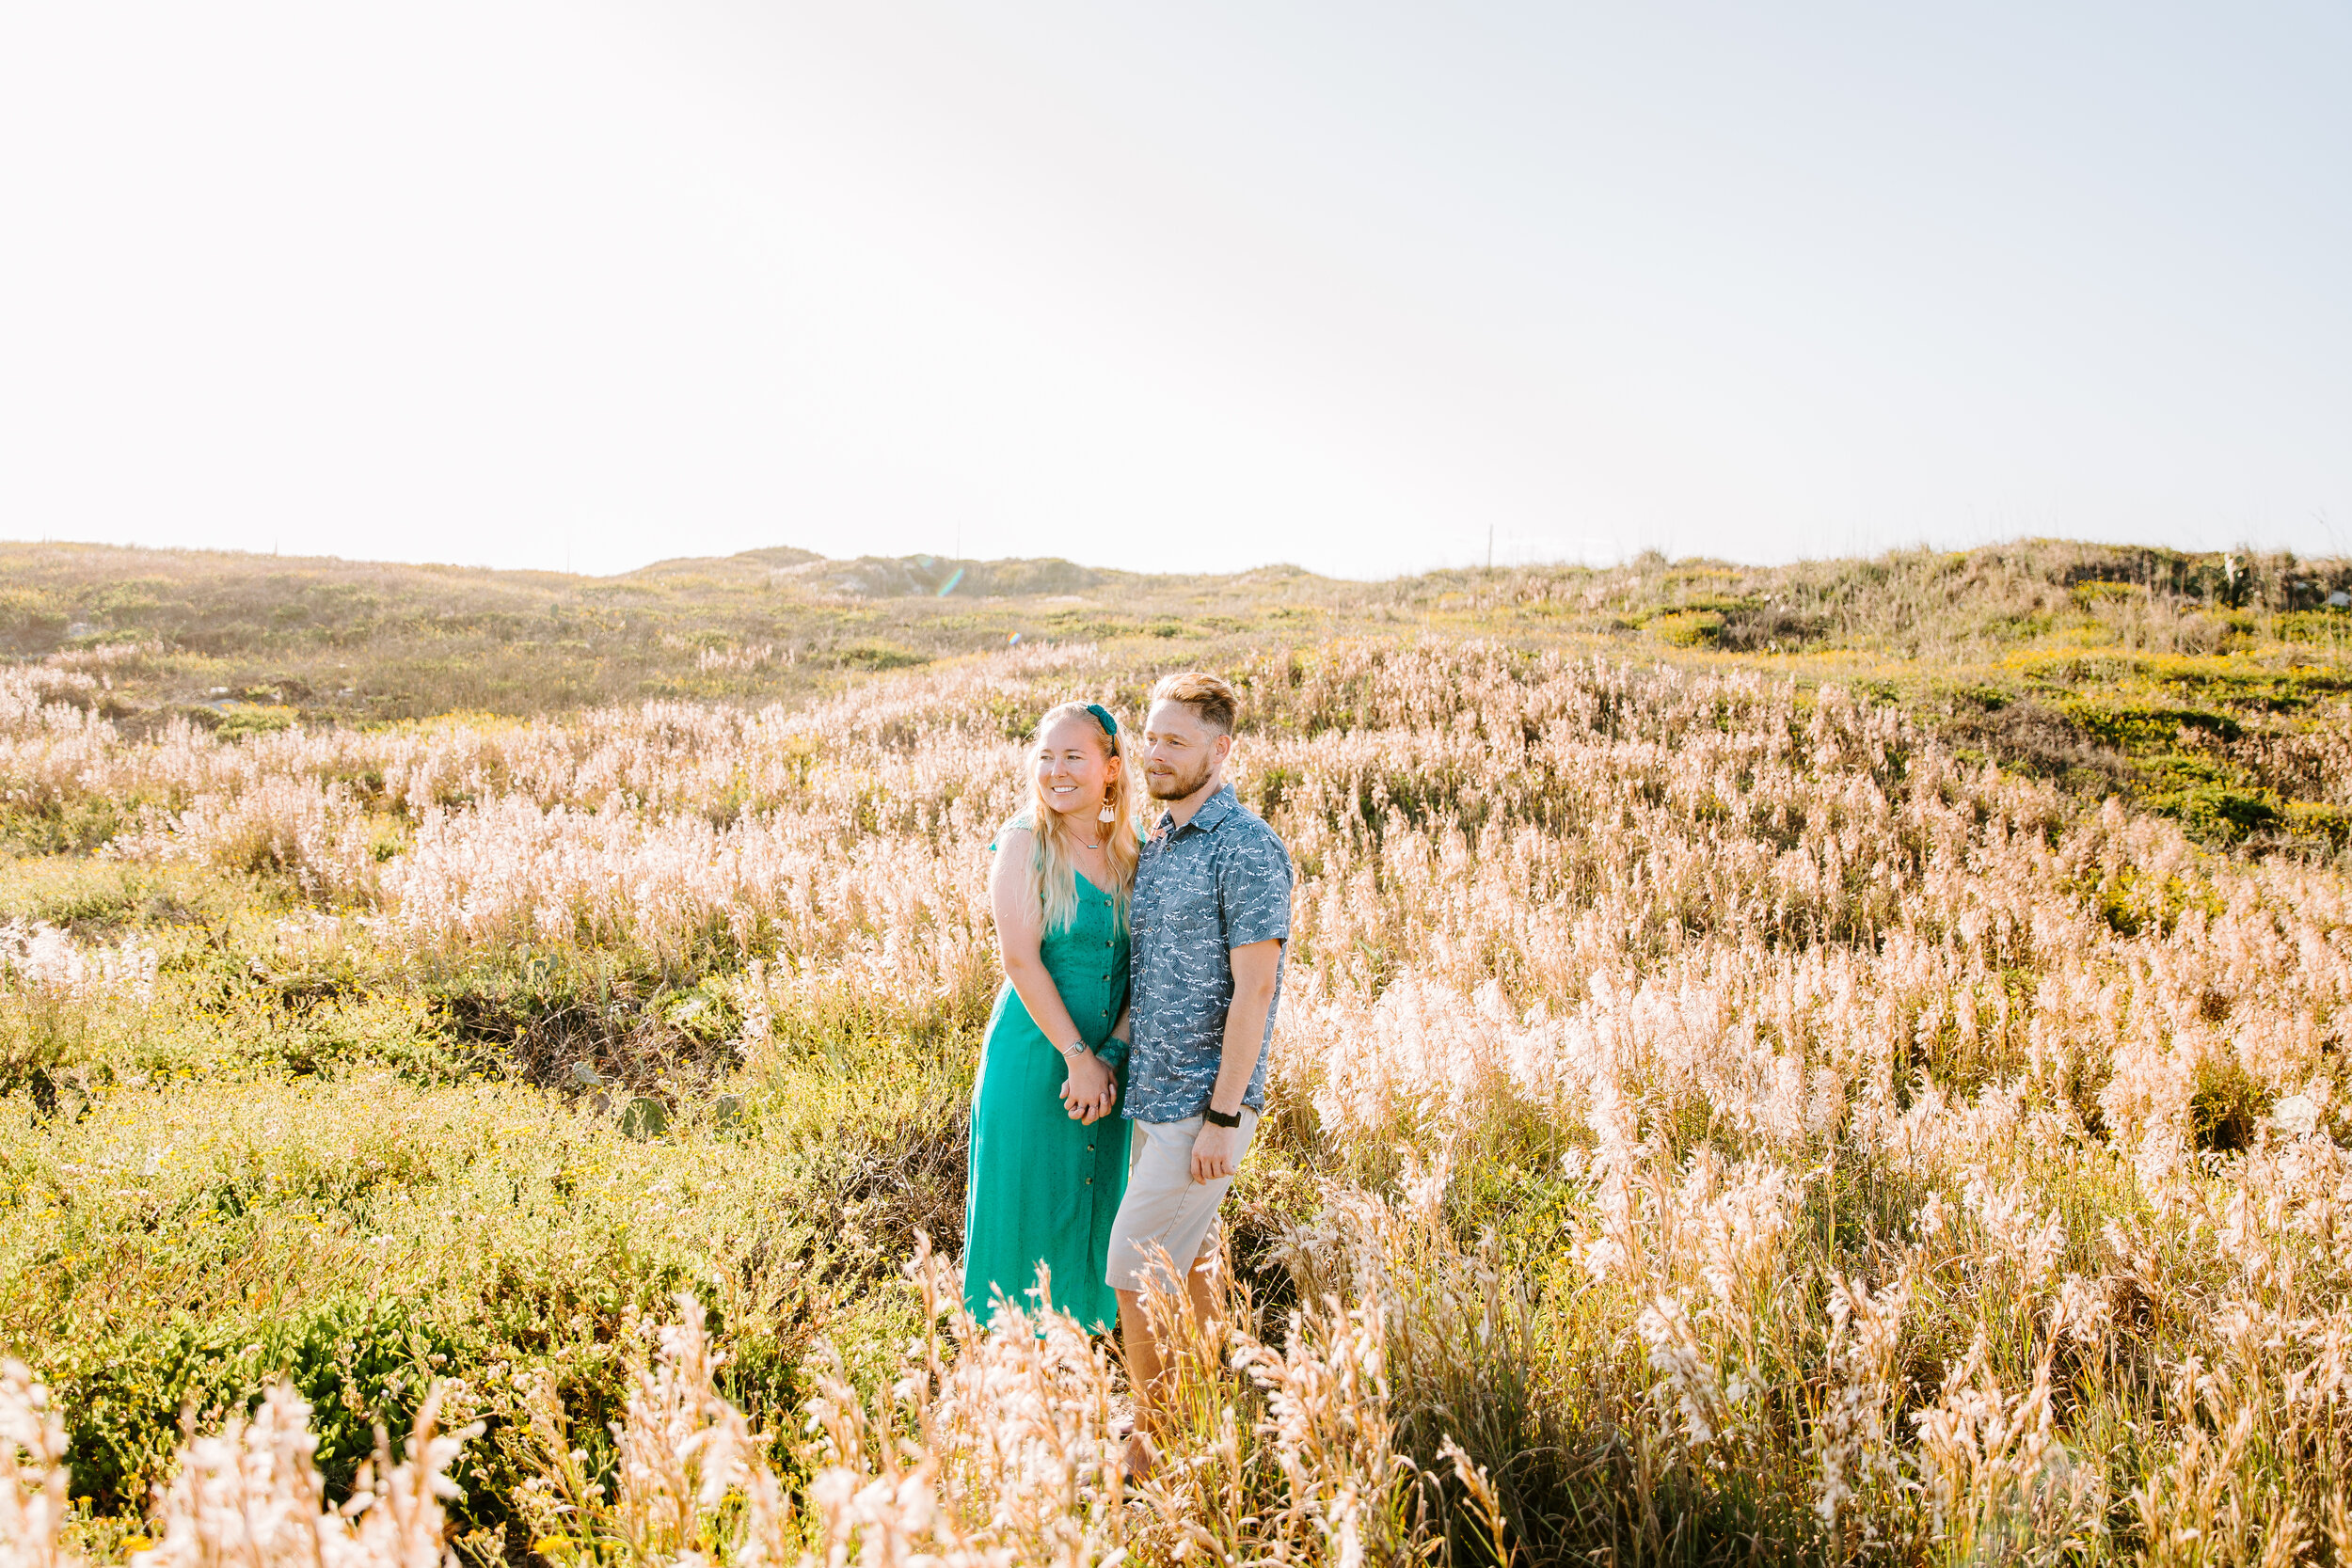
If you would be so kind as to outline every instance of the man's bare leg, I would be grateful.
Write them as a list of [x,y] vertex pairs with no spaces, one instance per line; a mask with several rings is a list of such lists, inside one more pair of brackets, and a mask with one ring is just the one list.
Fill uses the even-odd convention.
[[1187,1275],[1187,1294],[1195,1321],[1206,1333],[1222,1321],[1216,1285],[1216,1248],[1213,1244],[1205,1249]]
[[[1117,1291],[1120,1332],[1136,1409],[1136,1424],[1127,1444],[1122,1466],[1132,1480],[1148,1479],[1152,1464],[1151,1439],[1163,1433],[1165,1418],[1165,1388],[1174,1350],[1161,1345],[1151,1327],[1139,1291]],[[1202,1256],[1187,1273],[1185,1296],[1193,1323],[1207,1331],[1219,1322],[1214,1248]]]
[[1158,1425],[1157,1411],[1165,1369],[1157,1341],[1150,1328],[1138,1291],[1116,1290],[1120,1334],[1135,1408],[1135,1424],[1128,1438],[1122,1459],[1122,1470],[1132,1481],[1147,1479],[1152,1469],[1152,1449],[1146,1433]]

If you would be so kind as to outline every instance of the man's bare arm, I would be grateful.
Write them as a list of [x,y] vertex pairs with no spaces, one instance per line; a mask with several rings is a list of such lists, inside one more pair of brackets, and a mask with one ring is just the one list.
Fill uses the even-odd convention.
[[[1282,944],[1279,940],[1267,940],[1232,948],[1230,957],[1233,979],[1233,998],[1227,1016],[1218,1074],[1211,1095],[1210,1108],[1222,1114],[1238,1114],[1260,1056],[1274,999]],[[1205,1182],[1233,1174],[1241,1135],[1240,1129],[1205,1124],[1196,1137],[1192,1154],[1192,1179]]]

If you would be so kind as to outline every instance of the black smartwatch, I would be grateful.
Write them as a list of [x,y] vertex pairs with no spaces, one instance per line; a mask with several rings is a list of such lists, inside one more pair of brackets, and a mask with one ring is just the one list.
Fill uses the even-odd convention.
[[1222,1113],[1210,1106],[1204,1108],[1202,1115],[1205,1124],[1227,1128],[1238,1128],[1241,1124],[1240,1113]]

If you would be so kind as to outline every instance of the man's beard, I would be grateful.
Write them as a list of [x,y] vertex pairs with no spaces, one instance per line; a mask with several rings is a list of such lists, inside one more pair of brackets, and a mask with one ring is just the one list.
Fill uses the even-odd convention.
[[1147,789],[1152,799],[1162,800],[1183,800],[1196,791],[1207,781],[1214,765],[1212,758],[1204,760],[1190,775],[1173,774],[1165,777],[1147,775]]

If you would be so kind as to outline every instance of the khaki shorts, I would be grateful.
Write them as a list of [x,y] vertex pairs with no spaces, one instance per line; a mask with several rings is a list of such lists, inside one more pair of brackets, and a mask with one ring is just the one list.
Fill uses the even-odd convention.
[[[1197,1115],[1172,1123],[1133,1123],[1129,1179],[1124,1197],[1113,1223],[1106,1260],[1106,1282],[1115,1290],[1141,1292],[1147,1273],[1156,1275],[1164,1289],[1182,1290],[1182,1280],[1168,1279],[1167,1263],[1187,1272],[1204,1252],[1232,1177],[1196,1184],[1190,1177],[1191,1147],[1204,1121]],[[1241,1112],[1241,1141],[1233,1161],[1237,1168],[1253,1137],[1259,1114],[1245,1107]]]

